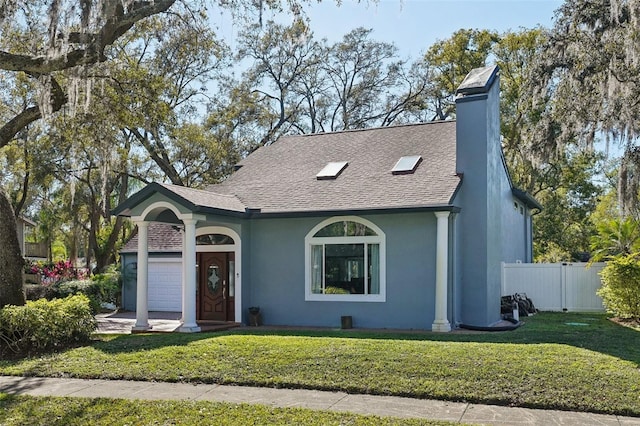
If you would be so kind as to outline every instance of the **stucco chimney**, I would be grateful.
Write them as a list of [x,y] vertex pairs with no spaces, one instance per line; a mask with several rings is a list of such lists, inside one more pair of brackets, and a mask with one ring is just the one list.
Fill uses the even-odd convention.
[[461,300],[455,301],[463,323],[481,326],[486,326],[500,320],[502,237],[501,213],[501,183],[505,175],[500,140],[499,69],[496,65],[472,70],[466,77],[456,92],[456,162],[457,172],[463,175],[462,185],[456,201],[462,208],[459,214],[457,227],[459,264],[459,273],[456,285],[460,288]]

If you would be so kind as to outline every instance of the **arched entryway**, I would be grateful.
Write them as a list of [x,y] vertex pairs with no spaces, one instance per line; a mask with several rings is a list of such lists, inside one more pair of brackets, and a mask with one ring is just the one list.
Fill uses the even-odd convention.
[[[197,322],[199,315],[204,314],[205,317],[215,311],[218,294],[224,303],[220,320],[240,322],[241,315],[240,280],[240,236],[232,229],[214,226],[206,226],[206,216],[195,214],[166,201],[158,201],[151,204],[139,215],[131,217],[138,228],[138,259],[137,282],[136,322],[132,331],[145,331],[151,328],[148,321],[148,224],[155,221],[175,224],[183,228],[182,255],[182,323],[178,331],[183,332],[197,332],[201,330]],[[206,269],[198,270],[198,255],[201,263],[206,261]],[[205,300],[204,290],[211,290],[210,298]],[[196,244],[199,237],[202,244]],[[210,306],[209,313],[204,312]],[[198,228],[198,224],[205,225]]]

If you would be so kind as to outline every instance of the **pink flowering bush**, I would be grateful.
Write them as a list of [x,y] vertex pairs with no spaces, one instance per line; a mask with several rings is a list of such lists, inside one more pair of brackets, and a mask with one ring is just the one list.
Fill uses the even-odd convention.
[[37,274],[42,277],[41,281],[43,285],[51,285],[61,281],[76,280],[82,280],[87,278],[89,274],[87,269],[83,268],[75,268],[69,260],[59,260],[61,261],[51,263],[47,262],[33,261],[27,261],[25,265],[25,272],[31,274]]
[[71,261],[59,261],[54,263],[32,262],[25,266],[25,273],[41,275],[40,284],[30,285],[25,285],[25,293],[27,300],[35,301],[43,298],[49,300],[64,298],[70,295],[83,294],[89,299],[91,308],[94,313],[99,312],[103,305],[117,305],[120,299],[121,285],[120,271],[117,265],[110,265],[104,273],[91,276],[87,268],[73,268]]

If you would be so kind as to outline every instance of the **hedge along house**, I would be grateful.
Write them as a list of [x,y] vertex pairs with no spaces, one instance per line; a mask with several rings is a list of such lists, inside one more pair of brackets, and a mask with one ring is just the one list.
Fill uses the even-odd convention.
[[[149,302],[158,298],[157,292],[168,296],[182,312],[181,332],[199,331],[198,320],[248,322],[248,306],[259,306],[266,325],[337,326],[342,316],[351,316],[356,327],[373,328],[427,329],[446,332],[458,323],[488,326],[500,320],[501,262],[532,261],[532,211],[541,207],[532,197],[513,187],[504,161],[500,141],[499,96],[499,68],[489,67],[471,71],[457,91],[457,120],[390,127],[285,137],[248,155],[226,181],[202,190],[152,183],[117,207],[113,214],[130,216],[138,227],[137,248],[128,252],[125,269],[135,264],[136,283],[125,289],[124,300],[136,299],[136,330],[148,330]],[[174,243],[168,250],[158,250],[155,222],[172,224]],[[172,280],[158,268],[162,256],[170,256],[179,264]],[[168,282],[160,286],[148,283],[150,275]]]

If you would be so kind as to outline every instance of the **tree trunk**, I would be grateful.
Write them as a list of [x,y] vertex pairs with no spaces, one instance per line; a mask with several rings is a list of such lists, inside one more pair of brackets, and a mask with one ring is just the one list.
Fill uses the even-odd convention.
[[25,296],[23,291],[22,276],[22,270],[24,262],[20,249],[17,232],[17,224],[11,204],[2,191],[0,191],[0,309],[6,305],[24,305],[25,301]]
[[69,259],[72,265],[75,267],[77,266],[78,248],[78,227],[75,222],[75,218],[73,221],[74,222],[71,230],[71,234],[69,242]]

